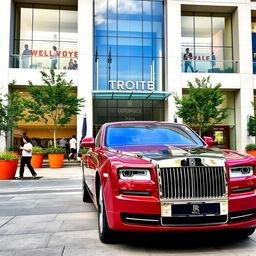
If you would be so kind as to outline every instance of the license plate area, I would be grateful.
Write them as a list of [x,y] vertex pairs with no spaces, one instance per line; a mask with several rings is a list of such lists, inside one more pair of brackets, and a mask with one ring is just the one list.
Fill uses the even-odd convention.
[[185,204],[172,204],[172,210],[171,208],[172,216],[176,217],[183,216],[203,216],[216,215],[220,215],[220,204],[218,203],[189,203]]
[[164,217],[193,217],[212,216],[227,215],[228,213],[228,202],[225,200],[221,201],[207,202],[202,201],[196,202],[197,201],[183,202],[162,202],[161,205],[161,216]]

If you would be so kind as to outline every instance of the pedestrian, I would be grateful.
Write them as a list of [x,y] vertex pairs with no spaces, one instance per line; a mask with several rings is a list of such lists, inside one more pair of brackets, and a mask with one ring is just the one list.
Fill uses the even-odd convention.
[[51,61],[51,69],[57,69],[57,48],[58,47],[54,46],[51,48],[53,49],[53,53],[51,57],[49,58],[53,59]]
[[186,51],[183,57],[183,59],[185,62],[185,72],[187,72],[188,66],[191,70],[191,72],[194,72],[194,70],[192,66],[192,58],[193,56],[189,49],[190,48],[186,48]]
[[60,147],[64,149],[65,150],[66,149],[66,145],[67,141],[64,136],[62,139],[60,139],[59,143]]
[[24,46],[25,50],[24,48],[21,59],[22,61],[22,68],[28,68],[29,66],[29,61],[31,53],[31,50],[30,52],[28,44],[25,44]]
[[73,70],[77,70],[78,69],[78,65],[76,60],[74,60],[73,69]]
[[77,151],[76,153],[77,147],[77,143],[75,135],[73,135],[69,142],[70,148],[70,153],[68,157],[68,161],[72,155],[73,157],[73,159],[76,160],[76,155]]
[[214,69],[216,65],[216,57],[213,51],[212,54],[211,59],[212,69]]
[[38,175],[37,174],[34,170],[34,169],[31,165],[32,151],[33,147],[31,141],[28,136],[24,136],[23,139],[24,146],[20,146],[20,148],[22,151],[22,155],[20,165],[19,178],[17,179],[23,179],[24,169],[24,168],[26,164],[31,173],[33,178],[34,178]]
[[68,70],[73,70],[73,65],[74,65],[73,61],[72,57],[68,63]]

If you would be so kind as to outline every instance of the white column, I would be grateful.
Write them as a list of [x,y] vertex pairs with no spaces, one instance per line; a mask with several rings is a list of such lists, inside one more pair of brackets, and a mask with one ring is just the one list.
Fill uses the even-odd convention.
[[81,136],[81,132],[83,121],[83,117],[85,113],[87,117],[87,133],[86,137],[91,137],[93,134],[93,114],[92,95],[91,93],[93,89],[93,0],[78,0],[78,48],[79,52],[78,75],[78,86],[77,84],[78,97],[82,97],[86,100],[85,105],[80,114],[77,118],[77,134],[78,140]]
[[[165,82],[166,84],[166,90],[170,92],[174,92],[177,96],[182,97],[181,68],[181,3],[171,0],[167,0],[166,5],[166,49],[166,74],[165,72],[166,78]],[[173,123],[176,110],[176,106],[173,99],[173,96],[169,96],[166,106],[166,111],[165,120]],[[178,118],[178,122],[181,122],[181,119]]]
[[236,114],[236,146],[238,151],[244,152],[246,144],[253,142],[253,137],[248,137],[247,125],[247,121],[248,115],[253,115],[253,109],[251,103],[254,99],[253,94],[253,85],[252,62],[252,50],[251,27],[251,14],[250,5],[245,5],[241,4],[238,7],[234,15],[237,20],[234,25],[237,25],[237,35],[235,35],[234,41],[239,42],[238,53],[235,54],[238,56],[240,69],[240,83],[241,87],[240,91],[236,94],[236,104],[235,108]]
[[[11,13],[11,0],[7,0],[3,1],[0,1],[0,8],[1,12],[0,19],[0,36],[1,40],[0,55],[0,72],[1,76],[0,81],[0,93],[3,95],[8,93],[8,70],[9,66],[10,46],[10,35]],[[4,137],[0,137],[0,150],[4,148],[5,148],[5,142]]]

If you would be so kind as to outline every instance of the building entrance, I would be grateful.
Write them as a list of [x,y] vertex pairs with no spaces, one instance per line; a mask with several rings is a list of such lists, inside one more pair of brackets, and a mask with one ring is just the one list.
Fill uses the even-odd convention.
[[93,104],[94,112],[94,136],[96,135],[101,125],[107,122],[124,121],[164,121],[164,101],[160,100],[109,100],[94,100]]

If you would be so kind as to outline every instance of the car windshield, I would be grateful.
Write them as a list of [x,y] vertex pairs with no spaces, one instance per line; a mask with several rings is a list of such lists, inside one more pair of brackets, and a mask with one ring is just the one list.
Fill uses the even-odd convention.
[[169,144],[177,146],[203,146],[204,144],[200,138],[190,129],[184,125],[157,123],[144,123],[136,124],[133,123],[129,124],[120,124],[112,125],[107,128],[105,140],[105,145],[110,147],[113,146],[136,145],[150,145]]

